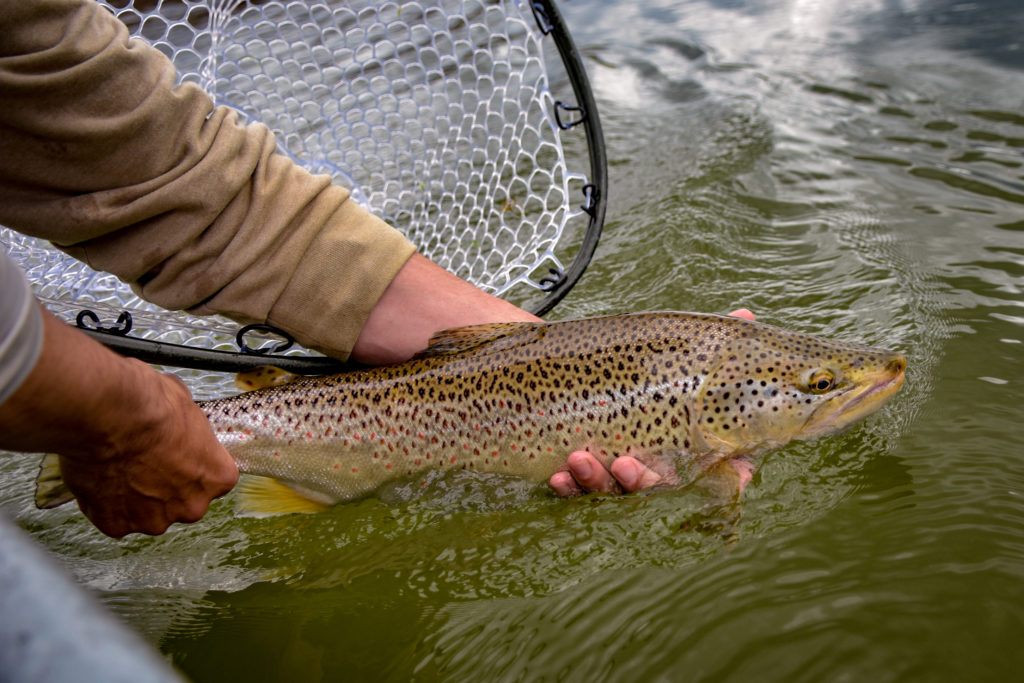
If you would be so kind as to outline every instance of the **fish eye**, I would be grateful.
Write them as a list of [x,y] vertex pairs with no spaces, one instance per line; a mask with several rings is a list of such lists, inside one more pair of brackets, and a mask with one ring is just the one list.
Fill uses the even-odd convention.
[[826,369],[818,369],[811,376],[808,383],[808,387],[811,392],[817,394],[822,394],[827,392],[835,387],[835,375],[830,371]]

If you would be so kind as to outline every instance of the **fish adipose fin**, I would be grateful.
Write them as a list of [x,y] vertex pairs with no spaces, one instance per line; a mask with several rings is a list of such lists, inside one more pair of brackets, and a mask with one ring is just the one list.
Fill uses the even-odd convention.
[[444,330],[436,333],[431,337],[428,347],[417,354],[415,358],[424,358],[465,352],[490,344],[495,344],[495,349],[509,349],[539,340],[545,335],[544,323],[520,322],[475,325]]
[[298,513],[315,513],[323,511],[332,506],[332,502],[317,494],[285,484],[275,479],[254,475],[243,475],[235,489],[236,494],[235,503],[238,516],[262,517]]
[[274,366],[262,366],[251,370],[240,372],[235,376],[235,386],[240,390],[245,392],[287,384],[301,377]]
[[35,503],[38,509],[52,509],[74,500],[75,496],[67,487],[63,479],[60,464],[59,456],[55,454],[49,454],[44,456],[40,464],[40,471],[37,477],[36,484]]

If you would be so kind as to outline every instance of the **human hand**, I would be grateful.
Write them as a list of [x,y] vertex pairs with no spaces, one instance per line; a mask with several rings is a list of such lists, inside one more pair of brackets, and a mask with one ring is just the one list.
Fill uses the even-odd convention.
[[555,473],[549,480],[549,484],[559,497],[573,497],[589,492],[603,492],[608,493],[631,492],[650,487],[668,480],[669,474],[656,471],[648,467],[632,456],[621,456],[614,459],[607,469],[601,461],[588,451],[575,451],[568,457],[566,470]]
[[43,312],[43,350],[30,374],[0,407],[0,448],[27,452],[60,454],[62,477],[87,517],[103,532],[117,538],[133,532],[160,534],[176,521],[192,522],[202,517],[212,499],[231,490],[239,475],[234,461],[216,439],[208,422],[183,384],[173,376],[160,374],[144,363],[120,357],[78,331]]
[[135,414],[117,416],[113,437],[84,456],[60,456],[61,468],[65,484],[74,495],[83,514],[103,533],[116,538],[132,533],[161,534],[174,522],[194,522],[202,518],[212,500],[230,491],[238,480],[238,469],[232,458],[216,439],[204,414],[195,404],[185,385],[176,377],[157,373],[141,363],[137,363],[136,372],[141,404]]
[[[600,460],[587,451],[572,452],[567,461],[567,469],[556,473],[549,479],[549,485],[559,497],[573,497],[589,492],[631,492],[661,484],[671,484],[675,476],[674,470],[654,465],[649,467],[633,456],[621,456],[614,459],[609,467],[605,467]],[[737,309],[728,315],[751,320],[755,319],[754,314],[747,309]],[[740,473],[742,488],[750,479],[750,471]]]

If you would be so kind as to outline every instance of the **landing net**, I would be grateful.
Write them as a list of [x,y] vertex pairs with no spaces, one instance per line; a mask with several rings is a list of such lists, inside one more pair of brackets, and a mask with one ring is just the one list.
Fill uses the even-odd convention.
[[[583,68],[561,19],[550,1],[456,0],[286,2],[251,0],[110,0],[105,3],[131,31],[170,57],[181,80],[197,83],[220,105],[228,105],[275,131],[280,152],[312,172],[329,174],[362,204],[403,232],[431,259],[477,286],[540,314],[546,312],[565,295],[582,274],[596,246],[604,216],[605,160],[598,118]],[[120,338],[104,332],[95,336],[109,345],[152,362],[210,369],[232,369],[267,361],[232,353],[248,346],[232,321],[165,311],[142,300],[111,275],[96,272],[43,242],[0,227],[0,241],[27,272],[38,297],[55,313],[86,328],[120,331]],[[326,359],[296,358],[292,368],[301,370],[306,360],[327,365]]]

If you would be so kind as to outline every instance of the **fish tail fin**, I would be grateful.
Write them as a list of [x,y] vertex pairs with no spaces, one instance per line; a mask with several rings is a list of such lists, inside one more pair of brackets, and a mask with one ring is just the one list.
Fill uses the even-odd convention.
[[48,454],[43,456],[36,482],[35,503],[38,509],[52,509],[74,500],[75,496],[67,487],[63,479],[59,456],[55,454]]
[[241,516],[258,517],[298,513],[315,513],[328,509],[333,503],[321,495],[284,483],[272,478],[255,475],[243,475],[236,487],[236,513]]

